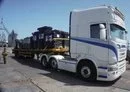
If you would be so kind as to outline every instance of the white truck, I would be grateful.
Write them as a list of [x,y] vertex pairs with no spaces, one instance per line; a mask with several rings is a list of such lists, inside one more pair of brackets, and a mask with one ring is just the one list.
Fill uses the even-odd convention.
[[[127,44],[126,35],[127,31],[125,29],[124,19],[124,15],[116,8],[114,8],[110,6],[99,6],[101,7],[97,7],[85,10],[75,10],[70,13],[69,29],[70,35],[70,46],[69,57],[66,57],[62,55],[53,55],[41,54],[41,62],[46,62],[44,60],[50,61],[53,68],[56,68],[61,69],[80,74],[82,77],[88,80],[92,80],[94,79],[106,81],[112,81],[118,78],[121,74],[125,72],[126,68],[126,58]],[[47,59],[43,59],[44,56]]]
[[96,7],[84,10],[75,10],[71,12],[70,11],[69,30],[69,43],[70,43],[68,55],[59,54],[43,53],[39,53],[39,61],[40,59],[42,65],[45,67],[49,64],[52,68],[64,70],[76,73],[80,75],[83,78],[87,80],[95,80],[112,81],[116,79],[124,73],[126,69],[126,59],[127,43],[126,36],[127,32],[125,29],[124,19],[124,15],[116,8],[109,6],[99,6],[101,7]]

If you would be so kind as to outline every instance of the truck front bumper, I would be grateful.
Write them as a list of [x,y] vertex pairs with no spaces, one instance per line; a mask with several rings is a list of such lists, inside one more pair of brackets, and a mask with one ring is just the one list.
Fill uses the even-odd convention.
[[[106,75],[107,73],[107,76],[102,78],[100,77],[97,78],[97,80],[106,81],[113,81],[120,77],[126,70],[126,60],[122,60],[124,61],[119,62],[115,65],[114,66],[118,69],[111,71],[110,72],[108,68]],[[109,67],[111,67],[110,65]],[[113,67],[113,66],[112,65],[112,67]]]

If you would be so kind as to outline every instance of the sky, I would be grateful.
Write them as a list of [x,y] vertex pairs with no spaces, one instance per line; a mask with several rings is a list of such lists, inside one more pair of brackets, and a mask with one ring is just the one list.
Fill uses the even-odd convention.
[[18,34],[18,38],[23,38],[29,36],[31,36],[31,33],[36,32],[38,27],[47,26],[51,26],[55,29],[63,30],[68,32],[69,30],[69,12],[75,9],[85,9],[97,6],[104,5],[110,5],[118,7],[119,9],[125,16],[126,30],[128,30],[128,40],[130,40],[130,32],[129,34],[130,26],[130,7],[129,0],[0,0],[0,2],[3,1],[0,5],[0,18],[3,18],[4,23],[9,32],[10,32],[13,30]]

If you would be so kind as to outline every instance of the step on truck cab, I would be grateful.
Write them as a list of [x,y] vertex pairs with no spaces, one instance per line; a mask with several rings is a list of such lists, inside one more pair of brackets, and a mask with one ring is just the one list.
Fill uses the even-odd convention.
[[52,67],[52,68],[66,70],[72,72],[77,73],[83,78],[87,80],[95,80],[95,79],[99,80],[108,81],[112,81],[116,79],[124,73],[126,69],[126,55],[127,45],[126,47],[127,42],[126,37],[127,31],[125,30],[124,15],[116,8],[109,6],[99,6],[101,7],[96,7],[84,10],[75,10],[71,12],[70,11],[69,29],[70,35],[69,39],[70,43],[69,54],[67,55],[53,55],[41,54],[40,57],[41,61],[46,64],[45,62],[49,62]]

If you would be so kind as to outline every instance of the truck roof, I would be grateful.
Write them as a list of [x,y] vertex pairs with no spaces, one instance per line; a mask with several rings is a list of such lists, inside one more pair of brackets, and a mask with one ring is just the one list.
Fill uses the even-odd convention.
[[86,9],[74,10],[73,9],[72,13],[78,13],[76,14],[85,12],[90,11],[95,11],[99,10],[100,13],[100,10],[104,10],[102,9],[106,10],[107,9],[113,12],[117,15],[120,16],[123,21],[125,18],[122,12],[116,7],[111,6],[107,6],[103,5],[105,6],[100,6]]
[[103,5],[105,6],[99,6],[91,8],[85,9],[76,9],[71,12],[79,12],[91,10],[104,9],[110,8],[113,9],[111,8],[115,9],[115,8],[111,6],[107,6]]

